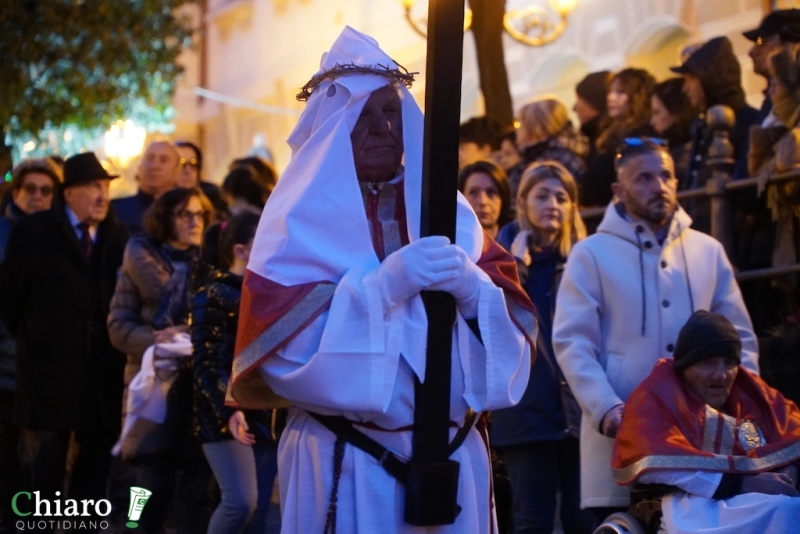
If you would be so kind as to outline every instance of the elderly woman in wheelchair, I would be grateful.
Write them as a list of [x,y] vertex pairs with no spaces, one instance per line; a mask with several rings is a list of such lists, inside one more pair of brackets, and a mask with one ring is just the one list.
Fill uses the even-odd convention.
[[760,378],[741,367],[741,342],[735,329],[724,316],[698,310],[680,332],[672,360],[660,360],[649,377],[630,395],[615,443],[612,466],[616,483],[633,486],[631,514],[613,514],[595,532],[639,533],[658,532],[677,534],[702,531],[717,534],[737,533],[794,532],[800,524],[800,492],[798,488],[798,467],[800,463],[800,411],[795,404],[767,385]]

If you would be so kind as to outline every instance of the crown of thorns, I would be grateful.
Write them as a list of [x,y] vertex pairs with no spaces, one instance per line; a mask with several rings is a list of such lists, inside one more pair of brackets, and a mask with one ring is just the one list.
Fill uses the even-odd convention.
[[302,101],[306,101],[317,88],[320,84],[329,79],[334,79],[341,76],[360,74],[374,74],[379,75],[402,82],[407,87],[411,87],[414,80],[414,76],[418,72],[410,72],[404,67],[395,61],[395,68],[379,64],[375,67],[360,66],[353,64],[337,64],[332,68],[314,76],[302,87],[301,92],[296,95],[297,100]]

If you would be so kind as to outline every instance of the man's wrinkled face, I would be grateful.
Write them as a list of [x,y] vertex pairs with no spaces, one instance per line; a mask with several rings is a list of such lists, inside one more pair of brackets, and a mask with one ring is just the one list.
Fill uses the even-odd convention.
[[633,156],[619,168],[617,181],[612,186],[613,191],[623,204],[628,215],[635,219],[643,220],[656,225],[662,225],[670,220],[677,208],[677,181],[674,171],[674,166],[671,156],[664,151],[660,151]]
[[98,224],[104,220],[108,212],[110,199],[109,194],[110,179],[99,178],[91,181],[68,187],[64,189],[64,196],[66,204],[75,214],[80,222],[90,225]]
[[380,182],[391,180],[397,173],[401,163],[404,150],[403,141],[401,100],[396,90],[392,85],[387,85],[373,92],[367,101],[351,133],[351,140],[354,162],[359,181]]
[[683,371],[682,378],[689,388],[699,395],[705,403],[718,410],[722,408],[730,393],[734,382],[738,373],[739,363],[735,358],[718,356],[692,364]]

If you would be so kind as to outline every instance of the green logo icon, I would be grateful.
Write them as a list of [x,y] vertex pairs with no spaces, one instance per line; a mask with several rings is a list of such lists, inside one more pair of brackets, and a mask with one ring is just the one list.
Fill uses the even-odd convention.
[[145,505],[152,493],[151,491],[145,488],[138,487],[130,487],[130,501],[128,515],[128,522],[126,523],[126,527],[131,528],[135,528],[139,525],[137,522],[140,518]]

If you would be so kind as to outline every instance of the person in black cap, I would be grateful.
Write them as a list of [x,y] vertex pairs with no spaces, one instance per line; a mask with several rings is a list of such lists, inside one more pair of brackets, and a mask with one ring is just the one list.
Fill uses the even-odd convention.
[[[770,56],[779,51],[785,43],[795,43],[800,42],[800,9],[774,10],[763,19],[758,27],[742,33],[745,37],[754,43],[748,53],[753,62],[753,69],[756,74],[770,80],[771,76],[769,61]],[[772,125],[776,120],[775,115],[771,113],[772,105],[769,95],[765,93],[764,103],[759,113],[759,121],[764,126]]]
[[736,330],[728,319],[717,313],[701,310],[694,313],[680,331],[672,359],[661,359],[651,373],[630,396],[614,446],[612,469],[617,484],[658,484],[658,491],[667,492],[661,501],[665,531],[673,534],[711,530],[720,534],[748,532],[794,532],[800,515],[800,490],[798,472],[800,465],[800,408],[741,365],[742,343]]
[[[730,136],[734,149],[734,156],[736,163],[733,173],[734,178],[747,176],[746,162],[748,146],[748,135],[749,127],[758,121],[758,112],[746,103],[744,91],[741,84],[741,67],[733,49],[730,39],[724,36],[714,38],[702,44],[678,67],[671,67],[672,71],[684,77],[684,91],[698,114],[703,114],[714,105],[722,105],[730,107],[735,115],[735,123]],[[695,187],[702,185],[699,174],[691,185]],[[701,157],[705,158],[706,143]]]
[[[109,211],[109,184],[117,176],[108,174],[92,152],[71,156],[65,161],[63,191],[53,202],[51,209],[30,215],[17,223],[10,234],[4,261],[0,267],[0,318],[17,340],[17,374],[15,406],[15,422],[21,426],[19,450],[24,486],[27,491],[39,491],[42,498],[103,499],[111,456],[111,448],[119,434],[124,356],[111,347],[105,323],[128,233]],[[72,438],[78,445],[66,497],[56,493],[63,490],[68,446]],[[17,507],[33,506],[28,499],[18,498]]]

